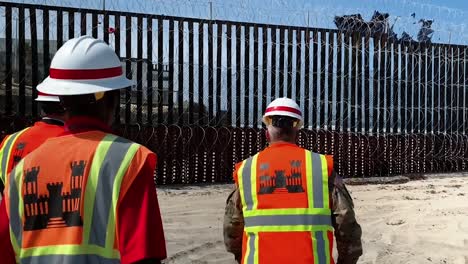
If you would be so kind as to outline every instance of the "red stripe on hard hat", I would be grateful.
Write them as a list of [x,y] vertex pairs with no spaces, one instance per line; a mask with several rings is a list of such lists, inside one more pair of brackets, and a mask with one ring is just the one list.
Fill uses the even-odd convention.
[[265,113],[268,113],[274,111],[283,111],[293,113],[301,116],[302,114],[300,110],[291,107],[283,106],[273,106],[275,107],[270,107],[266,109]]
[[67,69],[58,69],[50,68],[49,75],[50,73],[50,78],[56,79],[79,80],[101,79],[121,76],[123,72],[121,66],[116,67],[101,69],[81,69],[77,70]]

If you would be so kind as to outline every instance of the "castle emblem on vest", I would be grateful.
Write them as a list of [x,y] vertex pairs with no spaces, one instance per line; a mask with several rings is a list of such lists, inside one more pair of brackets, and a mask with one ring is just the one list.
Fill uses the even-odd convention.
[[301,170],[302,161],[298,160],[291,160],[290,163],[290,167],[289,174],[286,174],[286,170],[274,170],[274,176],[269,176],[269,164],[266,163],[260,164],[260,187],[259,194],[268,194],[291,193],[299,193],[304,192],[302,185],[302,168]]
[[46,187],[49,195],[38,195],[38,177],[40,173],[40,166],[31,168],[26,170],[23,185],[24,193],[23,197],[25,221],[24,230],[28,231],[52,228],[79,226],[84,225],[80,213],[81,199],[83,179],[86,166],[86,162],[82,160],[80,161],[75,161],[70,164],[71,170],[71,174],[69,178],[70,184],[70,190],[64,192],[63,187],[63,182],[59,182],[47,183]]

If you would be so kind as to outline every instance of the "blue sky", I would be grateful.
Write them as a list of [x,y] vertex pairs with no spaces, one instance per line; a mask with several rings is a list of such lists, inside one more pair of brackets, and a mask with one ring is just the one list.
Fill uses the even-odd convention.
[[[459,44],[468,43],[468,30],[466,26],[466,18],[468,14],[468,1],[460,0],[441,1],[433,0],[329,0],[232,0],[228,1],[220,0],[212,0],[212,18],[256,22],[273,23],[293,25],[309,25],[313,27],[334,27],[333,20],[334,15],[361,13],[365,19],[369,19],[374,10],[391,13],[390,22],[395,24],[394,30],[400,35],[404,30],[414,36],[419,28],[417,21],[421,18],[434,19],[433,27],[435,31],[433,41],[438,42],[449,42]],[[205,18],[210,18],[209,0],[106,0],[106,8],[116,10]],[[102,8],[104,0],[83,0],[79,1],[63,0],[24,0],[15,2],[20,2],[92,8]],[[415,18],[411,17],[412,12],[416,14]]]
[[[374,10],[391,13],[390,22],[395,24],[394,29],[399,36],[404,30],[415,36],[420,26],[417,22],[420,18],[433,19],[434,42],[447,42],[459,44],[468,44],[468,30],[466,26],[466,17],[468,17],[468,0],[452,0],[448,1],[434,0],[306,0],[212,0],[212,14],[213,18],[254,22],[273,23],[292,25],[308,25],[316,27],[334,28],[333,19],[334,15],[361,13],[365,19],[369,19]],[[106,0],[106,8],[116,10],[205,18],[210,18],[210,1],[206,0]],[[63,0],[24,0],[20,2],[91,8],[102,8],[104,0],[83,0],[79,1]],[[416,14],[415,18],[411,17],[412,12]]]

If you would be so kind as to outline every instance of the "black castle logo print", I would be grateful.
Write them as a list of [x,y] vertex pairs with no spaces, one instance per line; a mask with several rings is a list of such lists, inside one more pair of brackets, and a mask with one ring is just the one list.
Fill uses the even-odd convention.
[[38,195],[37,179],[40,172],[40,167],[33,167],[25,171],[24,185],[25,193],[23,197],[24,205],[25,220],[24,230],[27,231],[53,228],[79,226],[83,226],[82,218],[80,214],[80,207],[83,179],[86,166],[86,161],[71,162],[70,189],[68,192],[63,192],[63,182],[47,183],[47,187],[48,195]]
[[276,170],[274,176],[268,175],[269,171],[269,164],[266,163],[260,164],[260,189],[258,194],[267,194],[290,193],[300,193],[304,192],[302,185],[302,172],[301,168],[302,162],[303,161],[293,160],[290,163],[290,174],[286,175],[286,170]]

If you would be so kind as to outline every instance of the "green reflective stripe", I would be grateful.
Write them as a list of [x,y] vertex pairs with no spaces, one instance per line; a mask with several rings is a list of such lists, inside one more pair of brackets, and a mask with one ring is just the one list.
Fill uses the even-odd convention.
[[19,257],[20,249],[18,245],[18,243],[16,239],[12,229],[10,225],[9,231],[10,235],[10,239],[13,249],[15,253],[15,257],[18,259]]
[[107,134],[101,141],[98,145],[94,155],[85,189],[84,206],[83,233],[83,239],[82,244],[87,245],[89,242],[93,212],[97,186],[98,182],[99,174],[103,161],[112,143],[118,136]]
[[4,184],[6,183],[6,179],[8,164],[9,157],[11,152],[11,147],[12,147],[18,133],[16,133],[9,136],[5,139],[4,144],[0,150],[0,179]]
[[238,181],[241,199],[243,206],[243,211],[246,212],[253,210],[257,208],[257,190],[256,186],[257,181],[256,177],[257,163],[258,153],[250,158],[243,161],[238,171]]
[[21,134],[25,132],[28,128],[26,128],[9,136],[6,140],[4,145],[0,151],[0,179],[4,184],[6,181],[6,176],[8,173],[8,166],[12,151],[17,139],[18,139]]
[[115,221],[117,213],[117,204],[120,192],[121,184],[125,174],[126,174],[128,168],[140,146],[140,145],[132,142],[122,162],[114,182],[113,190],[112,195],[112,205],[110,209],[109,215],[109,219],[107,227],[106,248],[113,248],[114,244],[115,236],[116,221]]
[[331,225],[331,215],[275,215],[273,216],[262,216],[248,217],[244,218],[246,227],[259,226],[280,226],[303,225]]
[[254,252],[254,264],[259,264],[259,249],[258,251],[259,247],[259,236],[257,232],[253,233],[255,234],[255,248],[256,250]]
[[311,234],[311,239],[313,251],[314,264],[320,264],[319,259],[318,247],[316,238],[315,236],[316,232],[312,231]]
[[259,263],[258,254],[258,234],[257,232],[253,232],[248,234],[247,248],[246,253],[244,259],[244,264],[257,264]]
[[[247,211],[252,210],[254,203],[253,191],[251,181],[251,177],[253,165],[253,161],[254,157],[250,157],[250,158],[244,161],[241,168],[240,169],[240,177],[238,178],[239,182],[239,187],[241,191],[241,197],[244,209],[244,211]],[[256,192],[256,187],[255,190]]]
[[312,232],[312,237],[314,252],[314,263],[319,264],[330,264],[331,259],[329,247],[330,247],[330,242],[328,237],[327,232],[321,231],[314,231],[316,232]]
[[256,232],[303,232],[322,231],[333,231],[333,227],[326,225],[322,226],[316,225],[292,225],[290,226],[261,226],[245,227],[245,231],[249,233]]
[[106,258],[111,258],[115,259],[119,258],[120,254],[117,250],[108,250],[104,248],[94,245],[58,245],[54,246],[50,246],[27,248],[21,250],[20,258],[24,258],[36,256],[51,255],[77,255],[84,254],[97,255]]
[[254,211],[247,211],[243,213],[244,217],[245,218],[249,217],[262,216],[286,215],[325,215],[330,216],[332,211],[328,208],[286,208],[284,209],[258,209]]
[[23,166],[24,162],[22,160],[12,171],[9,178],[8,194],[9,200],[9,216],[11,239],[15,252],[18,254],[22,245],[22,233],[23,229],[22,224],[22,212],[23,208],[22,193],[22,184]]
[[322,171],[322,166],[321,155],[317,153],[312,153],[312,168],[313,172],[312,177],[313,187],[312,185],[313,199],[313,203],[312,203],[314,208],[324,208],[324,193]]
[[48,255],[28,257],[21,259],[21,264],[76,264],[80,263],[93,264],[120,264],[120,259],[105,258],[97,255],[85,254],[80,255]]
[[326,261],[327,264],[331,263],[331,259],[332,259],[331,253],[333,249],[331,250],[330,251],[331,243],[331,242],[328,236],[328,234],[327,232],[323,232],[323,236],[325,243],[326,248],[324,249],[325,253]]
[[[6,136],[5,140],[3,141],[4,143],[0,149],[0,182],[4,184],[6,183],[6,177],[4,172],[3,167],[6,167],[3,164],[8,158],[7,152],[4,150],[8,149],[11,141],[12,135],[8,135],[10,136]],[[7,147],[8,145],[8,148]],[[8,152],[9,154],[9,151]],[[5,161],[4,160],[5,158]]]
[[251,194],[253,202],[252,205],[252,210],[256,210],[258,206],[257,189],[257,161],[259,153],[258,155],[258,153],[252,157],[252,164],[250,174],[250,178]]
[[[329,199],[328,180],[329,175],[328,174],[328,164],[325,155],[320,155],[322,167],[322,179],[323,197],[323,201],[329,201]],[[328,203],[324,203],[323,207],[329,207]]]
[[311,208],[313,207],[313,185],[312,181],[313,177],[313,173],[312,175],[313,170],[312,165],[313,167],[312,160],[312,152],[305,149],[306,172],[307,191],[308,199],[308,207]]
[[[125,173],[133,156],[136,151],[130,152],[130,161],[125,160],[127,154],[131,146],[135,145],[137,150],[139,145],[121,137],[115,137],[107,151],[101,166],[98,177],[96,189],[94,189],[95,194],[93,211],[90,228],[89,244],[92,244],[105,247],[110,235],[113,236],[115,232],[110,230],[115,228],[115,208],[112,207],[113,192],[115,192],[115,183],[118,182],[118,188],[120,188],[120,182]],[[112,238],[111,245],[112,248],[114,238]],[[117,192],[121,191],[117,188]]]
[[244,213],[245,212],[247,211],[247,207],[245,199],[244,190],[243,171],[244,168],[247,161],[248,160],[244,160],[241,164],[237,172],[237,177],[239,192],[243,208]]

